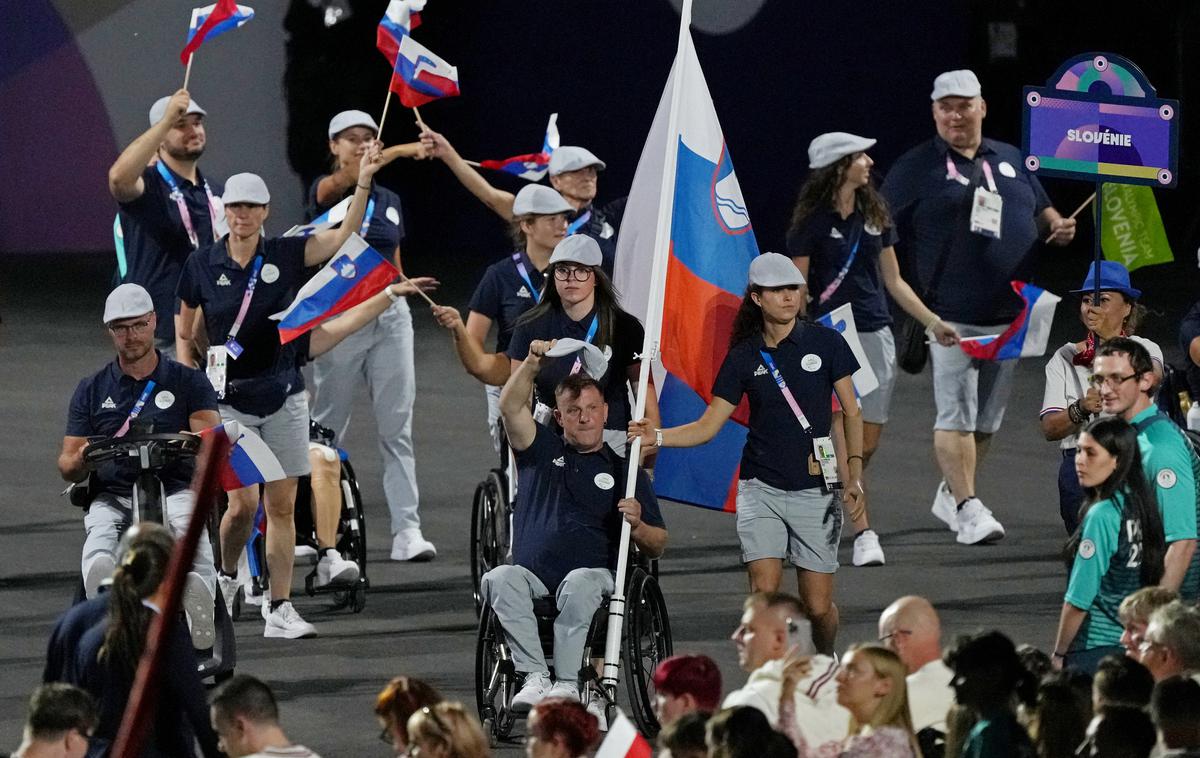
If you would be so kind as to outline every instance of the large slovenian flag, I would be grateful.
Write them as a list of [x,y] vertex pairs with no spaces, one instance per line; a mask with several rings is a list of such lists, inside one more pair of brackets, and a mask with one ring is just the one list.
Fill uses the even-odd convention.
[[548,173],[549,163],[553,152],[560,146],[560,139],[557,127],[557,112],[550,116],[541,152],[517,156],[499,160],[487,160],[479,162],[480,167],[504,172],[532,182],[540,181]]
[[[655,255],[665,255],[665,284],[662,291],[660,347],[654,373],[663,427],[692,422],[701,416],[710,400],[714,380],[726,353],[733,322],[748,282],[748,269],[758,250],[743,197],[689,32],[681,31],[680,48],[638,165],[618,240],[614,279],[625,309],[646,323],[648,340],[656,324],[653,268]],[[739,462],[746,435],[747,405],[744,399],[732,418],[710,443],[700,447],[661,450],[656,465],[655,490],[662,497],[714,509],[734,511]]]
[[398,270],[356,234],[352,234],[327,264],[300,289],[292,303],[284,310],[269,317],[279,321],[280,340],[283,345],[307,332],[322,322],[351,308],[377,294],[398,276]]
[[999,335],[976,338],[965,338],[958,343],[964,352],[974,358],[986,360],[1002,360],[1026,357],[1039,357],[1045,354],[1056,306],[1061,298],[1034,285],[1014,280],[1011,284],[1012,288],[1024,301],[1023,310],[1013,322]]
[[193,9],[186,43],[180,54],[181,61],[186,67],[191,56],[206,39],[210,39],[230,30],[240,27],[254,17],[254,9],[243,5],[238,5],[231,0],[220,0],[215,4]]
[[401,40],[389,89],[398,95],[401,102],[405,107],[416,107],[440,98],[456,96],[460,94],[457,69],[406,34]]
[[230,443],[228,458],[221,465],[220,478],[221,486],[226,492],[257,484],[285,479],[286,475],[276,457],[261,438],[251,430],[244,428],[235,421],[230,421],[200,432],[201,436],[225,437]]
[[426,6],[426,0],[391,0],[377,28],[377,47],[387,58],[390,64],[395,68],[396,60],[402,38],[408,35],[421,24],[420,12]]

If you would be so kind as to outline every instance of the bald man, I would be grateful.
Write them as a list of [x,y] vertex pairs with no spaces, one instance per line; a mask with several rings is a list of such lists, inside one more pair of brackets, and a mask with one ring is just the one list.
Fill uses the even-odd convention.
[[946,714],[954,702],[954,694],[951,684],[953,673],[942,661],[940,620],[936,611],[927,599],[916,596],[904,596],[895,601],[881,614],[878,625],[880,642],[896,653],[908,670],[907,682],[909,702],[915,733],[928,727],[944,733],[946,729]]

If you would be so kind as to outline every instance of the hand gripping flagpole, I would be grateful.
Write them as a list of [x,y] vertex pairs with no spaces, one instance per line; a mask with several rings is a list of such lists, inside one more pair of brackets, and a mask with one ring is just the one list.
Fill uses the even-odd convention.
[[[635,406],[632,418],[644,417],[651,367],[659,352],[667,261],[670,243],[674,189],[678,151],[679,113],[684,88],[685,54],[691,44],[690,27],[692,0],[683,0],[676,57],[671,76],[671,99],[661,185],[647,313]],[[611,702],[615,702],[619,671],[619,658],[625,612],[625,582],[627,573],[631,530],[629,523],[622,518],[622,523],[614,592],[609,601],[609,621],[606,638],[604,668],[601,682]],[[631,498],[635,496],[640,457],[641,439],[636,437],[628,449],[628,468],[624,498]]]

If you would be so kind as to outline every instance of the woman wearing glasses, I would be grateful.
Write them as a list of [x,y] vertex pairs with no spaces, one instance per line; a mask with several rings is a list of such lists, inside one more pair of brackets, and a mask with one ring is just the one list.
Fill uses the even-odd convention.
[[[577,233],[566,238],[555,247],[548,264],[554,286],[545,286],[541,301],[518,320],[508,351],[513,374],[523,362],[533,341],[573,338],[596,345],[608,358],[608,372],[599,380],[609,407],[603,440],[620,455],[625,453],[627,426],[630,420],[629,387],[636,395],[644,333],[641,323],[618,306],[616,293],[608,277],[602,270],[602,253],[596,240]],[[545,362],[535,381],[535,399],[539,407],[534,416],[539,422],[548,423],[554,403],[554,390],[561,380],[580,369],[582,353]],[[653,385],[647,387],[646,414],[657,427],[659,416]]]
[[477,720],[462,704],[457,702],[444,701],[435,705],[423,707],[412,714],[407,723],[410,744],[407,750],[399,755],[405,755],[409,758],[486,758],[490,755],[487,741]]
[[1155,364],[1155,373],[1161,376],[1163,361],[1162,349],[1150,340],[1132,336],[1146,310],[1138,301],[1141,291],[1130,286],[1129,272],[1118,262],[1101,261],[1099,271],[1099,297],[1095,295],[1097,271],[1094,263],[1090,268],[1081,288],[1072,292],[1080,296],[1080,320],[1088,332],[1080,342],[1069,342],[1057,350],[1046,365],[1044,398],[1040,416],[1043,433],[1048,441],[1059,441],[1062,456],[1058,480],[1060,512],[1066,532],[1073,535],[1079,523],[1078,514],[1083,497],[1074,466],[1079,429],[1102,411],[1099,389],[1088,386],[1096,348],[1117,336],[1128,336],[1146,348]]
[[1067,544],[1066,552],[1071,564],[1070,580],[1062,609],[1053,656],[1054,663],[1093,674],[1104,655],[1122,655],[1119,607],[1123,599],[1142,587],[1156,585],[1162,577],[1166,552],[1163,524],[1154,493],[1144,473],[1135,428],[1118,416],[1092,421],[1079,433],[1074,467],[1085,494],[1080,527]]

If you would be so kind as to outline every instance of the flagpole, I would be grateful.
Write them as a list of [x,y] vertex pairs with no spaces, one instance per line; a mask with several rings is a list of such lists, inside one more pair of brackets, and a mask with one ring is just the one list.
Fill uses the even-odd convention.
[[390,85],[382,112],[378,127],[376,138],[381,140],[383,128],[392,96],[392,91]]
[[[672,90],[659,199],[659,211],[655,235],[654,254],[635,405],[632,418],[639,419],[644,417],[652,363],[657,359],[661,337],[665,280],[671,229],[673,204],[666,201],[674,195],[678,149],[679,116],[688,48],[691,44],[690,27],[692,0],[683,0],[676,56],[671,78]],[[628,565],[631,528],[628,521],[622,519],[622,523],[614,590],[609,602],[609,622],[606,639],[604,667],[601,684],[605,689],[610,702],[615,702],[619,671],[619,658],[625,612],[625,583]],[[634,498],[640,466],[641,439],[636,437],[628,446],[628,468],[624,498]]]
[[[1066,218],[1071,219],[1075,219],[1091,202],[1097,198],[1097,192],[1093,192],[1071,215]],[[1043,241],[1047,245],[1053,238],[1053,232]]]
[[[432,307],[437,307],[437,305],[419,286],[413,285],[419,295]],[[412,284],[411,280],[402,273],[398,271],[398,274],[401,280],[406,283]]]
[[185,69],[185,77],[182,88],[185,90],[187,89],[190,77],[190,73],[192,69],[192,65],[194,58],[194,52],[189,53],[187,65]]
[[428,129],[428,128],[423,121],[418,109],[416,106],[412,106],[412,110],[415,116],[416,123],[423,131]]

